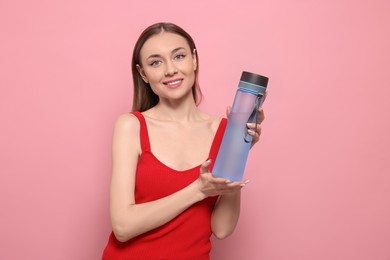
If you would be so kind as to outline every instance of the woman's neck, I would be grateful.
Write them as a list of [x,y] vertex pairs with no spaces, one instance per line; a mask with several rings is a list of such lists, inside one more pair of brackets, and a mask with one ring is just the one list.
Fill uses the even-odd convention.
[[186,102],[179,102],[169,101],[162,99],[160,99],[159,103],[148,111],[144,111],[146,116],[160,120],[183,122],[203,120],[204,119],[204,115],[197,107],[192,97],[191,96],[191,100],[187,100]]

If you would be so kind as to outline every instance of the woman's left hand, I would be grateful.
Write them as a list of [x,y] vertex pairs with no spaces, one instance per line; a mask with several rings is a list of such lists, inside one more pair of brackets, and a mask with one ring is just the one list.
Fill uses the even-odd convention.
[[[253,123],[249,123],[247,124],[248,130],[248,135],[252,136],[252,139],[251,148],[260,140],[261,130],[261,124],[264,120],[265,118],[264,111],[262,107],[261,106],[258,110],[257,124]],[[226,112],[227,117],[229,117],[231,111],[231,107],[229,106],[228,105]],[[264,97],[263,104],[267,96],[267,91],[264,96]]]

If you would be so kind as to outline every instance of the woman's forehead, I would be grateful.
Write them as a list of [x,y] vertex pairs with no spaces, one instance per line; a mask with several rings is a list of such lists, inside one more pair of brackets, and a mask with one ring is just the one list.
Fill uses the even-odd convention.
[[144,44],[141,50],[141,55],[153,55],[157,54],[161,55],[163,54],[170,53],[174,50],[178,48],[183,48],[189,50],[190,48],[186,39],[182,36],[174,33],[166,32],[162,32],[149,38]]

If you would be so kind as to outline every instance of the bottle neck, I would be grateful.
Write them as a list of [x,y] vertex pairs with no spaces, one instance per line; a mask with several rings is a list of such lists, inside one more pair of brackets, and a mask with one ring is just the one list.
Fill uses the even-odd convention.
[[257,96],[258,95],[264,95],[265,93],[266,87],[255,84],[248,82],[244,81],[240,81],[238,88],[241,91],[252,94]]

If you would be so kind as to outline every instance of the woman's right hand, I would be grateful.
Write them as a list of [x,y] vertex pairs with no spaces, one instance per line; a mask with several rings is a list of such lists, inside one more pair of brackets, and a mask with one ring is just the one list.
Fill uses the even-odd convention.
[[226,178],[222,178],[214,177],[211,173],[208,168],[211,163],[210,159],[202,163],[200,170],[200,175],[197,181],[199,191],[201,192],[204,198],[221,195],[235,192],[243,188],[249,181],[241,182],[232,182]]

